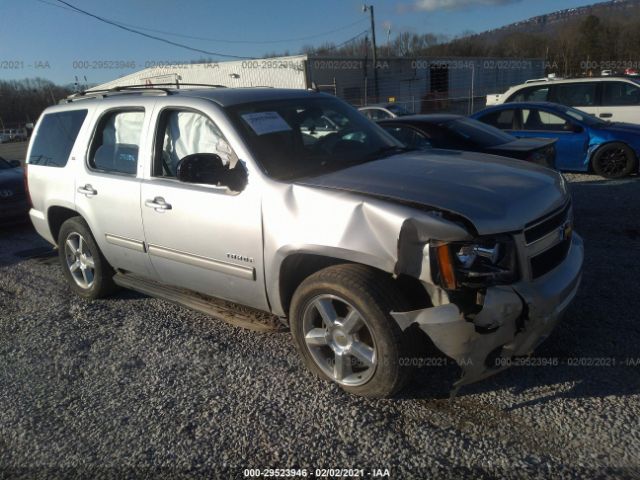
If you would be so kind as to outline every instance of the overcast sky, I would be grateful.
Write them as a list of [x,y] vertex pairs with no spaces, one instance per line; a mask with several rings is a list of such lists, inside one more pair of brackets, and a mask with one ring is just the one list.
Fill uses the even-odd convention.
[[[327,41],[340,44],[369,28],[368,15],[362,12],[362,2],[355,0],[328,0],[306,1],[282,0],[255,1],[159,0],[64,0],[72,5],[91,13],[175,42],[206,51],[246,57],[259,57],[270,51],[295,53],[305,44],[317,45]],[[207,55],[139,36],[75,11],[56,0],[0,0],[0,17],[3,21],[0,31],[0,78],[10,79],[40,76],[61,84],[72,83],[75,76],[96,83],[113,79],[161,61],[187,61],[201,58]],[[386,43],[386,26],[391,25],[391,36],[400,31],[456,35],[469,30],[479,32],[545,13],[595,2],[576,0],[389,0],[374,2],[378,43]]]

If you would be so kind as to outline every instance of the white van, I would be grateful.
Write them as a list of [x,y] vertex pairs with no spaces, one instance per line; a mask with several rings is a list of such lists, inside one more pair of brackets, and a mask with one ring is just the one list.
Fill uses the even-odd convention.
[[587,78],[544,81],[522,84],[511,88],[496,100],[495,104],[524,101],[547,101],[574,107],[605,120],[640,124],[640,79],[625,77],[608,77],[604,78]]

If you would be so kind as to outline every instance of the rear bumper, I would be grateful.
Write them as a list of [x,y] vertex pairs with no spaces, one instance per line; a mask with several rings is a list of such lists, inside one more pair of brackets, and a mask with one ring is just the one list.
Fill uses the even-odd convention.
[[[401,327],[405,328],[415,323],[425,332],[443,353],[453,359],[461,366],[463,374],[456,387],[475,382],[494,374],[508,367],[512,357],[528,355],[546,338],[557,324],[576,294],[580,284],[584,252],[583,241],[578,235],[574,235],[567,257],[561,264],[549,273],[530,283],[518,283],[513,285],[488,288],[482,310],[472,318],[466,318],[454,303],[411,312],[391,313]],[[478,329],[477,325],[500,325],[489,332]]]
[[43,212],[31,208],[29,211],[29,217],[37,233],[46,240],[50,243],[55,246],[57,244],[56,240],[52,237],[48,222]]

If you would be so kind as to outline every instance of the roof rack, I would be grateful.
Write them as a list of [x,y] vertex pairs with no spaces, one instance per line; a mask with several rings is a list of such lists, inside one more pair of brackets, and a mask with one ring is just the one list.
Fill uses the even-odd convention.
[[104,98],[110,96],[116,95],[136,93],[140,94],[149,93],[172,95],[183,86],[192,86],[214,88],[228,88],[223,85],[193,83],[161,83],[157,84],[142,84],[122,86],[118,86],[106,89],[90,90],[83,91],[70,95],[59,103],[69,103],[80,100],[98,98]]

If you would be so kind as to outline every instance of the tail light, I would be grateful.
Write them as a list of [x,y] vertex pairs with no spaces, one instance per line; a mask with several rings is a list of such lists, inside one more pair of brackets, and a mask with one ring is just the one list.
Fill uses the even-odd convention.
[[28,183],[28,165],[26,162],[23,169],[23,174],[24,186],[25,194],[28,206],[31,208],[33,207],[30,195]]

